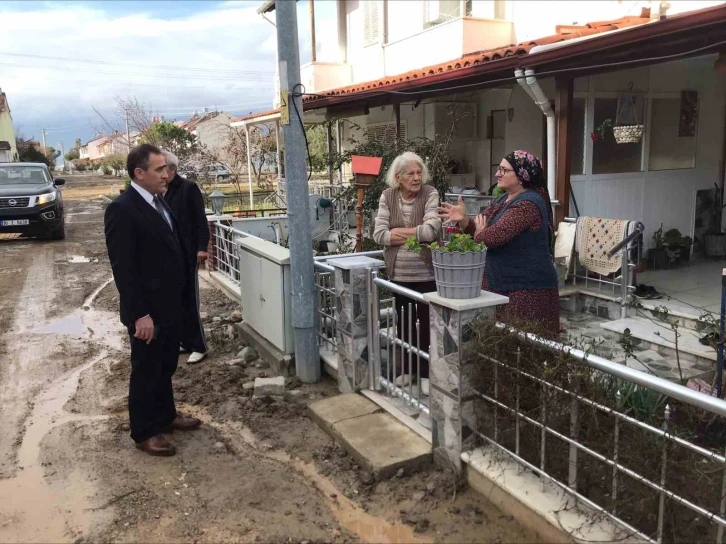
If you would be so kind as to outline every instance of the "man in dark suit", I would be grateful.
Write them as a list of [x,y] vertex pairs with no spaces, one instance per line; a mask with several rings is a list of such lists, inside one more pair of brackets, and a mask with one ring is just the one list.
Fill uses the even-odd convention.
[[116,285],[120,295],[120,319],[128,329],[131,346],[131,372],[129,392],[129,409],[131,436],[138,448],[152,455],[174,455],[176,450],[160,433],[172,430],[191,430],[200,426],[201,420],[176,414],[171,379],[176,370],[182,326],[181,319],[187,267],[174,216],[160,195],[166,187],[167,176],[165,159],[159,148],[145,143],[132,149],[127,158],[127,170],[131,179],[130,187],[109,205],[105,213],[105,227],[106,243]]
[[178,157],[167,151],[163,151],[167,166],[168,184],[164,198],[176,217],[179,226],[182,248],[186,255],[187,269],[188,295],[184,305],[181,350],[191,352],[187,364],[195,364],[201,362],[207,355],[207,346],[199,313],[199,300],[198,271],[199,265],[204,263],[208,256],[207,252],[210,234],[206,216],[203,194],[197,184],[180,176],[178,172]]

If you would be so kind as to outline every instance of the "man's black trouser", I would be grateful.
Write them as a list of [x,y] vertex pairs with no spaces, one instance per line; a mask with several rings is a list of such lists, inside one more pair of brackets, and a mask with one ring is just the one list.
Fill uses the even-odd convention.
[[199,291],[198,264],[195,260],[195,264],[188,270],[187,281],[188,288],[183,312],[183,328],[181,342],[181,347],[190,352],[207,353],[207,347],[202,324],[199,313]]
[[129,331],[131,346],[131,372],[129,392],[129,410],[131,437],[137,444],[161,433],[177,417],[172,388],[172,377],[176,370],[179,354],[179,326],[171,330],[161,327],[158,335],[148,346],[145,341],[134,338],[134,329],[132,326]]

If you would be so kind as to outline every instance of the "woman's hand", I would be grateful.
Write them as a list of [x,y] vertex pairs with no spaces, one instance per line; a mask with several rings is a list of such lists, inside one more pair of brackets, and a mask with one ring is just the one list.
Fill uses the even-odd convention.
[[447,202],[442,202],[440,207],[438,208],[439,218],[442,219],[444,225],[448,225],[452,223],[458,223],[463,230],[469,224],[469,220],[463,200],[461,196],[459,196],[457,205],[453,205]]
[[482,214],[476,216],[475,221],[475,238],[486,228],[487,222],[487,217]]
[[394,228],[390,230],[390,245],[393,246],[404,245],[406,241],[410,235],[407,231],[411,229],[398,228]]

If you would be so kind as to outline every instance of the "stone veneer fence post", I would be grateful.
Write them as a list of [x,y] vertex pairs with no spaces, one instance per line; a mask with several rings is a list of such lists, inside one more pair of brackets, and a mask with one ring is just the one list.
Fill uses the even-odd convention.
[[457,472],[462,471],[461,452],[474,448],[475,436],[469,426],[475,426],[474,408],[477,398],[466,378],[464,355],[472,338],[472,322],[480,315],[493,315],[497,306],[508,304],[509,298],[482,290],[480,297],[472,299],[446,299],[433,292],[424,295],[430,306],[430,387],[429,406],[432,425],[432,444],[435,463],[445,468],[453,469]]
[[352,256],[328,260],[328,264],[335,268],[334,278],[337,321],[336,332],[339,389],[341,393],[351,393],[370,386],[371,375],[370,370],[368,318],[370,294],[367,289],[367,283],[372,269],[378,269],[385,264],[380,260],[364,256]]

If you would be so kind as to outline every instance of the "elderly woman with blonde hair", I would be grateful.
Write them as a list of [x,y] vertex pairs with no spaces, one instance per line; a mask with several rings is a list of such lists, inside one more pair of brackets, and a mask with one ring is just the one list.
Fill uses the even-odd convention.
[[[385,247],[384,258],[389,279],[400,286],[422,293],[436,291],[431,253],[425,246],[419,254],[403,246],[409,237],[413,237],[422,244],[428,244],[440,238],[441,222],[438,216],[439,196],[436,189],[428,185],[429,177],[428,170],[421,157],[411,152],[405,152],[395,158],[388,171],[386,177],[389,187],[381,195],[373,236],[376,243]],[[403,295],[395,294],[395,308],[398,313],[397,326],[397,337],[426,352],[429,348],[429,317],[428,306]],[[419,381],[422,393],[428,394],[428,364],[421,359]],[[398,385],[405,385],[417,369],[403,369],[399,366],[395,371]],[[413,323],[419,323],[419,333],[413,332],[414,338],[408,339],[409,304],[411,303]],[[417,341],[420,335],[420,347]]]

